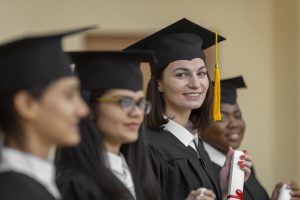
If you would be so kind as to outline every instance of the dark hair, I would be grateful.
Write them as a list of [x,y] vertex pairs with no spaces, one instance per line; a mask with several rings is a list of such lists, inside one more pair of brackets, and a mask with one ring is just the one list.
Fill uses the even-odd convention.
[[[158,88],[158,81],[162,79],[162,75],[164,70],[167,66],[161,70],[152,75],[149,81],[147,88],[146,97],[150,101],[152,105],[152,109],[150,113],[146,116],[144,122],[145,122],[145,126],[149,127],[153,129],[160,129],[163,125],[167,123],[169,119],[165,119],[163,116],[166,108],[164,99],[161,93]],[[211,78],[207,72],[207,76],[209,81],[209,85],[205,100],[204,101],[200,108],[192,110],[189,119],[193,123],[193,128],[201,131],[205,129],[209,125],[212,120],[212,114],[213,94]]]
[[28,90],[22,90],[9,92],[1,93],[0,96],[0,129],[3,134],[7,135],[18,134],[20,135],[22,131],[20,125],[19,117],[14,104],[14,99],[18,92],[25,91],[34,98],[36,99],[40,99],[46,89],[46,87],[39,87],[41,88],[36,88]]
[[[65,168],[77,166],[91,177],[98,185],[101,191],[103,191],[110,196],[110,199],[123,199],[124,187],[106,166],[104,153],[105,149],[102,142],[101,131],[97,129],[94,122],[89,119],[84,119],[81,124],[80,130],[82,139],[81,144],[77,147],[60,149],[57,153],[56,162],[58,183],[60,182],[60,178],[64,172]],[[159,190],[158,185],[151,167],[150,161],[143,141],[143,135],[140,133],[136,142],[128,144],[123,144],[121,147],[121,151],[125,158],[132,174],[137,198],[138,199],[148,200],[159,199]],[[97,106],[97,103],[92,101],[95,97],[100,97],[107,91],[103,90],[96,91],[93,91],[89,99],[89,105],[92,110]]]

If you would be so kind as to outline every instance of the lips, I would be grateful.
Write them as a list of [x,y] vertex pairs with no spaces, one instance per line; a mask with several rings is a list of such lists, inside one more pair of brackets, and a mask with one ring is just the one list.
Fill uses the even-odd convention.
[[197,92],[186,92],[188,93],[183,93],[183,95],[190,97],[198,97],[203,93]]
[[187,92],[182,94],[184,95],[186,99],[191,100],[197,100],[197,101],[201,98],[202,94],[201,92]]
[[235,132],[233,133],[227,134],[226,137],[231,141],[235,141],[233,142],[240,141],[241,137],[241,135],[239,133]]
[[139,129],[140,125],[140,123],[130,122],[132,123],[127,123],[123,125],[128,128],[130,130],[135,131]]

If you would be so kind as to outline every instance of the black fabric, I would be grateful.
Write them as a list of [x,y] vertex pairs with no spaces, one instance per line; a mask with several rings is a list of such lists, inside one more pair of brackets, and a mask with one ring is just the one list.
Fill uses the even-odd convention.
[[155,130],[146,128],[144,131],[146,143],[147,145],[154,170],[160,184],[162,192],[162,199],[167,200],[182,200],[186,198],[190,192],[201,187],[205,187],[214,191],[218,199],[222,200],[220,186],[217,178],[211,170],[211,164],[207,154],[202,145],[201,141],[199,141],[198,151],[200,155],[199,159],[197,153],[193,148],[184,146],[172,133],[163,129],[159,130]]
[[237,103],[237,89],[242,88],[246,88],[246,85],[244,80],[242,76],[232,77],[234,78],[225,79],[221,80],[220,85],[221,83],[221,103],[223,103],[232,104],[232,105]]
[[[204,53],[201,51],[215,44],[215,33],[187,19],[184,18],[180,20],[135,43],[126,48],[125,50],[142,49],[153,50],[157,56],[158,62],[151,66],[151,70],[152,74],[160,70],[170,63],[176,60],[190,60],[194,58],[200,58],[204,59]],[[225,40],[225,38],[219,35],[218,38],[218,42]]]
[[[112,200],[111,195],[108,194],[101,190],[101,189],[97,184],[93,177],[92,177],[74,166],[65,169],[63,174],[57,181],[57,185],[61,193],[63,200]],[[119,200],[134,200],[134,198],[128,189],[127,191],[124,185],[124,189],[128,192]]]
[[3,200],[56,200],[48,191],[45,187],[35,180],[28,176],[20,173],[14,172],[3,172],[1,173],[0,174],[0,199]]
[[143,89],[143,78],[140,70],[140,66],[141,62],[150,62],[152,63],[156,61],[153,52],[147,51],[133,51],[129,52],[115,51],[93,51],[89,52],[69,52],[75,64],[76,73],[77,73],[81,81],[82,87],[83,90],[106,89],[129,89],[135,91]]
[[5,44],[0,45],[0,92],[14,92],[23,89],[27,89],[42,88],[54,80],[66,76],[72,75],[70,67],[71,62],[67,54],[63,52],[61,37],[90,29],[93,27],[89,27],[65,32],[46,35],[30,36],[18,39]]
[[[254,168],[252,166],[252,171],[250,176],[248,180],[245,182],[244,187],[244,200],[268,200],[270,199],[268,195],[268,194],[259,181],[256,177]],[[217,174],[219,174],[221,170],[221,167],[214,163],[212,163],[214,172]]]

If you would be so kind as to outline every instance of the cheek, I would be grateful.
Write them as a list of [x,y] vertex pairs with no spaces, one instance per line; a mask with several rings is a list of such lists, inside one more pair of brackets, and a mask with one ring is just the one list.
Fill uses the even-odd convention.
[[246,126],[245,122],[243,119],[241,122],[240,129],[241,127],[241,133],[243,137],[245,132]]
[[80,139],[79,130],[77,126],[78,121],[74,115],[74,110],[72,104],[62,101],[58,102],[53,100],[51,104],[50,103],[44,106],[40,111],[40,113],[36,123],[39,130],[53,140],[54,143],[62,145],[68,145],[77,144]]
[[167,101],[173,102],[173,103],[178,101],[180,102],[181,97],[182,99],[182,94],[184,91],[186,83],[185,84],[184,80],[179,80],[174,78],[170,78],[166,80],[165,80],[163,85],[164,91],[164,97],[165,97]]
[[207,78],[200,79],[200,83],[205,93],[206,93],[209,87],[209,80],[207,76],[205,77]]
[[96,123],[99,130],[108,137],[115,135],[119,132],[125,122],[126,116],[124,112],[121,109],[117,108],[110,107],[109,105],[105,106],[100,106],[98,113],[99,118]]
[[180,80],[174,77],[169,77],[171,78],[165,78],[167,79],[163,81],[163,87],[165,91],[165,92],[173,94],[181,94],[184,87],[187,85],[185,80]]

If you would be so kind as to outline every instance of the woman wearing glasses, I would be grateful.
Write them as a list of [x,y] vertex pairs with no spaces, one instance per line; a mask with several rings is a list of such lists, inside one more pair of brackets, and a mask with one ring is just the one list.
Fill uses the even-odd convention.
[[139,68],[141,61],[153,61],[153,54],[148,53],[102,52],[74,52],[70,54],[73,59],[76,66],[76,70],[82,83],[82,88],[84,96],[90,107],[91,113],[90,118],[85,120],[81,125],[81,132],[82,142],[79,147],[71,149],[63,149],[58,152],[56,161],[58,169],[58,173],[57,182],[62,195],[65,200],[79,200],[130,199],[158,199],[158,191],[152,171],[151,166],[145,153],[144,145],[139,130],[145,114],[148,113],[151,108],[145,97],[142,87],[142,76]]
[[[149,102],[146,101],[143,89],[142,75],[139,68],[142,61],[153,62],[153,54],[148,52],[79,52],[71,54],[76,65],[76,70],[82,82],[82,87],[91,110],[91,114],[90,119],[85,120],[81,126],[82,143],[79,147],[72,149],[65,149],[60,151],[57,158],[58,174],[57,183],[65,200],[85,200],[124,199],[129,200],[133,199],[154,200],[160,199],[158,186],[146,153],[140,129],[144,117],[150,110]],[[194,200],[200,192],[192,191],[187,199]]]

